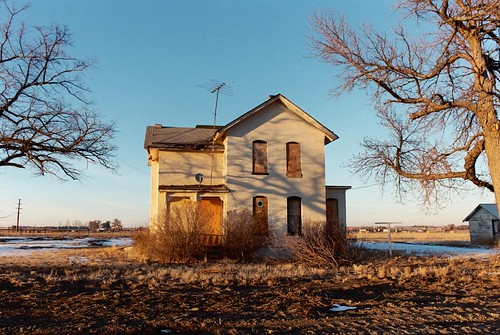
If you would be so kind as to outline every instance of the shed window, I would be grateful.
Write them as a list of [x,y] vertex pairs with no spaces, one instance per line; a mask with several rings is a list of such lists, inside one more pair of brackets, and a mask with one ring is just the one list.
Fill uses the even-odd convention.
[[286,145],[287,170],[287,178],[302,178],[301,163],[301,153],[300,144],[296,142],[288,142]]
[[267,142],[258,140],[253,142],[253,174],[268,174],[267,150]]

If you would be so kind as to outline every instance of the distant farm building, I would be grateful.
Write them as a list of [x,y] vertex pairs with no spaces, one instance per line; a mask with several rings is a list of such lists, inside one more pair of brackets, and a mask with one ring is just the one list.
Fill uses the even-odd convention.
[[462,221],[467,222],[468,220],[469,224],[470,236],[471,244],[492,244],[500,238],[499,229],[499,218],[498,209],[496,204],[480,204]]

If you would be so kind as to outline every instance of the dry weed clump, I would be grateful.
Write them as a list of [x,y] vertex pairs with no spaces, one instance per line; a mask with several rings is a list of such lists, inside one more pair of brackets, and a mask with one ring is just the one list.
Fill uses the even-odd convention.
[[133,236],[135,253],[137,257],[149,260],[166,263],[187,263],[201,259],[206,256],[208,248],[205,232],[209,223],[210,218],[200,212],[197,206],[189,203],[172,208],[168,216],[166,214],[160,215],[152,225],[151,229],[138,232]]
[[254,259],[259,249],[263,247],[268,240],[269,229],[261,224],[260,225],[256,223],[251,211],[245,208],[241,209],[235,209],[228,211],[227,216],[224,222],[224,241],[223,248],[225,256],[232,259],[247,260]]
[[309,222],[305,227],[301,236],[290,236],[285,238],[281,243],[283,248],[290,251],[294,258],[300,262],[317,266],[332,265],[337,266],[344,263],[350,264],[360,262],[367,259],[370,254],[368,251],[355,245],[355,240],[349,233],[338,227],[326,227],[326,223],[316,222]]
[[[206,259],[209,254],[213,257],[224,257],[246,261],[254,259],[258,251],[267,241],[267,230],[256,224],[251,212],[247,209],[236,209],[228,211],[226,218],[223,224],[219,235],[211,234],[215,228],[210,226],[210,213],[201,213],[194,204],[187,204],[171,209],[169,216],[162,217],[152,224],[152,229],[138,232],[134,235],[134,247],[136,257],[143,260],[150,260],[163,263],[188,263]],[[214,240],[209,237],[215,237],[216,243],[209,243]]]

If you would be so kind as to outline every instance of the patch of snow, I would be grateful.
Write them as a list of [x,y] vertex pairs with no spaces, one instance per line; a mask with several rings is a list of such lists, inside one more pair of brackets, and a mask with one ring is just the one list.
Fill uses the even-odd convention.
[[357,308],[357,307],[350,306],[346,306],[337,304],[334,304],[332,308],[329,310],[332,312],[340,312],[349,310],[353,310]]
[[31,254],[34,252],[39,252],[57,249],[67,249],[88,248],[94,246],[110,246],[114,245],[121,246],[128,246],[132,244],[132,238],[126,238],[96,239],[91,237],[79,238],[60,238],[38,237],[0,237],[0,256],[26,256]]
[[111,238],[104,241],[103,241],[102,245],[105,246],[128,246],[132,245],[132,239],[130,238]]

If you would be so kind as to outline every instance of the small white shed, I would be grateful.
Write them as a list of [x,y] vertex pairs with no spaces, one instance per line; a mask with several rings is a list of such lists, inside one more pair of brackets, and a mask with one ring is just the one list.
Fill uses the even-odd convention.
[[479,204],[463,221],[469,221],[470,238],[471,244],[491,244],[500,238],[499,228],[499,218],[498,209],[496,204]]

